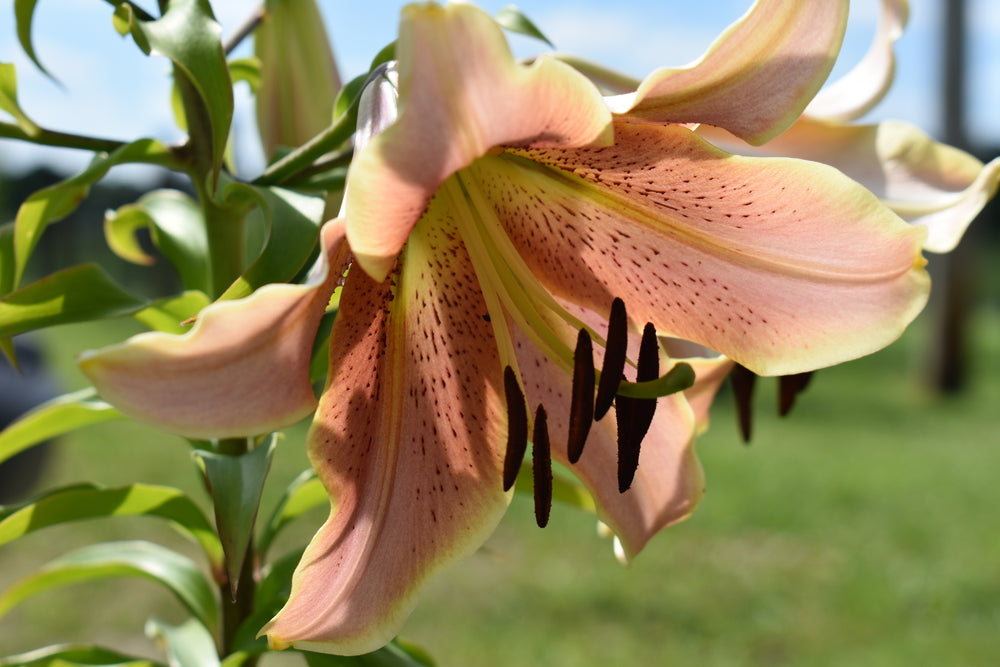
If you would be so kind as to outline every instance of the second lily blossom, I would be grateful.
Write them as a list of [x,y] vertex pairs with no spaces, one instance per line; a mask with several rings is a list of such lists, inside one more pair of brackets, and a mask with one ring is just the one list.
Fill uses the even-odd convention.
[[[359,654],[385,644],[399,630],[427,578],[481,546],[511,501],[502,484],[513,389],[520,390],[529,414],[544,415],[552,459],[568,467],[593,495],[599,516],[616,535],[625,558],[634,557],[658,530],[691,514],[704,489],[692,444],[730,359],[762,375],[800,373],[868,354],[894,341],[923,307],[930,287],[921,253],[927,231],[908,224],[866,188],[821,161],[733,156],[707,141],[709,127],[745,145],[773,145],[797,121],[830,72],[845,28],[848,2],[759,1],[693,67],[653,72],[632,95],[607,99],[581,72],[546,56],[527,67],[515,61],[495,21],[471,5],[414,4],[403,10],[398,43],[398,117],[360,149],[349,172],[345,214],[323,228],[324,259],[306,285],[269,285],[245,300],[210,306],[183,338],[150,333],[85,357],[80,364],[107,401],[138,420],[194,438],[238,437],[284,427],[316,410],[308,444],[311,460],[331,496],[332,514],[301,559],[288,604],[264,630],[273,645]],[[643,327],[659,336],[658,367],[668,370],[689,341],[723,356],[688,357],[697,377],[693,388],[659,398],[632,482],[619,489],[620,400],[607,417],[591,424],[583,453],[568,451],[576,349],[582,330],[593,342],[596,365],[603,364],[611,305],[621,302],[629,352],[651,349]],[[310,348],[319,321],[351,258],[331,339],[329,375],[318,408],[309,381]],[[623,374],[635,381],[633,361]]]

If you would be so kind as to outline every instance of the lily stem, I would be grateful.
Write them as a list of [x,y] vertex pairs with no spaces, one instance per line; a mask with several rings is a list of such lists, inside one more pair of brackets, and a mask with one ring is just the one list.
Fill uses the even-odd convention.
[[312,166],[313,162],[326,154],[341,148],[354,132],[357,123],[358,103],[356,102],[329,127],[298,148],[272,164],[252,183],[256,185],[278,185],[288,180],[301,171]]
[[[15,124],[0,122],[0,138],[14,139],[48,146],[110,153],[126,145],[124,141],[67,133],[43,128],[39,128],[37,132],[30,133]],[[175,170],[180,169],[183,161],[178,150],[167,147],[162,150],[150,151],[141,158],[141,162],[158,165]]]
[[266,5],[262,3],[256,10],[252,12],[223,45],[224,54],[228,55],[239,46],[239,44],[257,28],[267,14]]

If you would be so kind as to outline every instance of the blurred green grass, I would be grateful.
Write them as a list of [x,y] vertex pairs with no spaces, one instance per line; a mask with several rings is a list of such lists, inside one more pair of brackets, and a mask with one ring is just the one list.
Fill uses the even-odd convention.
[[[713,426],[697,443],[708,481],[708,494],[693,518],[660,534],[628,568],[614,561],[610,542],[597,536],[593,517],[557,505],[548,529],[534,527],[530,499],[518,497],[497,533],[480,552],[433,581],[402,635],[426,648],[443,665],[768,665],[1000,665],[1000,413],[1000,311],[983,308],[977,312],[971,385],[959,398],[938,398],[921,389],[918,379],[923,341],[919,325],[891,348],[871,357],[820,372],[789,418],[774,417],[773,381],[759,382],[754,441],[748,448],[739,443],[730,399],[721,396],[713,412]],[[0,619],[0,655],[59,641],[93,640],[148,654],[140,629],[148,615],[179,622],[183,612],[168,596],[146,582],[110,581],[47,593]],[[185,442],[124,422],[88,428],[62,440],[44,483],[51,486],[87,479],[113,485],[142,481],[176,485],[204,500]],[[94,522],[50,530],[0,549],[0,584],[5,585],[65,549],[103,539],[150,538],[193,552],[164,527],[138,519]],[[125,325],[53,329],[43,338],[67,390],[84,383],[71,367],[74,351],[115,341]],[[282,486],[306,465],[299,429],[281,443],[263,511],[266,516]],[[304,538],[323,518],[321,511],[303,520],[297,535]]]

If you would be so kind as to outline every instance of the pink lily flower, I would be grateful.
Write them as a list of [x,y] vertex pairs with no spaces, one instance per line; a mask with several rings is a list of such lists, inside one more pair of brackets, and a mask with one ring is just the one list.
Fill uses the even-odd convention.
[[[693,67],[653,72],[630,98],[605,99],[591,82],[567,65],[544,56],[528,67],[516,62],[491,17],[470,5],[412,5],[403,10],[398,46],[399,116],[358,151],[350,171],[345,214],[323,228],[324,260],[306,285],[269,285],[245,300],[210,306],[185,337],[147,334],[83,358],[81,365],[105,399],[133,418],[194,438],[222,438],[275,430],[316,411],[309,437],[309,456],[332,498],[332,513],[301,558],[287,606],[263,629],[272,645],[347,654],[368,652],[388,641],[403,624],[428,578],[477,549],[492,532],[510,501],[512,451],[533,431],[536,499],[546,483],[548,456],[573,471],[594,497],[599,518],[615,533],[623,558],[633,558],[657,531],[691,514],[704,488],[692,445],[730,358],[762,375],[804,372],[867,354],[894,341],[926,302],[929,284],[920,252],[926,232],[907,224],[862,186],[831,167],[805,160],[730,156],[690,129],[706,122],[753,144],[772,140],[798,119],[831,70],[844,30],[848,3],[760,0]],[[694,357],[695,386],[652,401],[637,390],[679,341],[693,342],[726,357]],[[341,290],[327,385],[317,407],[308,379],[309,352],[316,326],[350,259],[354,259]],[[586,362],[586,338],[611,387],[612,406]],[[648,433],[622,437],[652,402]],[[576,413],[592,399],[595,383],[602,420]],[[622,477],[621,455],[639,457]],[[623,370],[604,361],[630,353]]]
[[830,164],[860,183],[909,223],[928,228],[925,250],[938,253],[949,252],[955,248],[971,222],[1000,187],[1000,157],[986,164],[964,151],[935,141],[920,129],[908,123],[890,120],[875,124],[851,124],[876,107],[889,90],[895,74],[894,44],[902,34],[909,17],[908,0],[882,0],[880,19],[872,44],[860,62],[840,79],[825,87],[809,104],[800,118],[783,133],[762,145],[753,145],[722,128],[705,125],[698,129],[699,134],[718,146],[739,154],[754,156],[787,156]]

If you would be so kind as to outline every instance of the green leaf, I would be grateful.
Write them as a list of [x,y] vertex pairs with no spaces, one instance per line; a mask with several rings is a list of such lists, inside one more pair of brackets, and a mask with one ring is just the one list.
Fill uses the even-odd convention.
[[0,297],[9,293],[14,287],[14,266],[15,262],[14,247],[14,224],[11,222],[0,224]]
[[162,584],[207,628],[213,633],[218,627],[219,610],[212,586],[196,565],[187,557],[159,545],[144,541],[104,542],[70,552],[17,581],[0,596],[0,617],[28,597],[53,588],[82,581],[121,576],[137,576]]
[[508,5],[500,10],[495,17],[496,22],[502,27],[512,32],[525,35],[541,41],[545,43],[552,48],[555,48],[554,44],[541,32],[533,22],[529,19],[514,5]]
[[134,313],[146,306],[146,302],[128,293],[119,286],[96,264],[86,264],[62,270],[12,292],[0,299],[0,337],[11,336],[45,327],[103,319]]
[[166,651],[169,667],[221,667],[214,638],[204,626],[191,619],[178,626],[172,626],[153,619],[147,622],[145,630],[147,635],[155,640]]
[[23,111],[20,107],[17,100],[17,86],[16,67],[10,63],[0,63],[0,110],[6,111],[15,119],[19,128],[29,135],[35,135],[41,130]]
[[369,75],[367,72],[354,78],[342,87],[335,100],[333,112],[334,118],[338,118],[347,112],[359,99]]
[[243,81],[249,85],[251,93],[256,93],[260,84],[262,64],[259,58],[255,57],[242,58],[230,60],[229,65],[230,75],[234,84],[238,82]]
[[16,655],[0,658],[0,667],[164,667],[159,663],[133,657],[97,646],[64,644],[51,646]]
[[49,224],[65,217],[75,210],[88,193],[91,185],[101,179],[115,165],[132,162],[146,162],[152,155],[166,153],[166,148],[155,140],[144,139],[122,146],[110,154],[102,153],[97,154],[86,170],[74,177],[36,192],[29,196],[19,208],[15,220],[14,245],[14,269],[11,287],[19,285],[26,264],[42,233]]
[[372,653],[356,656],[339,656],[300,651],[309,667],[434,667],[434,663],[424,651],[418,648],[404,645],[400,642],[395,641]]
[[37,500],[14,507],[0,507],[0,545],[47,527],[80,520],[116,516],[150,516],[168,520],[184,535],[200,544],[213,568],[221,568],[223,556],[220,542],[213,528],[197,505],[181,491],[170,487],[140,484],[114,488],[102,488],[95,486],[76,486],[54,491]]
[[[207,0],[170,0],[163,16],[155,21],[141,21],[133,15],[120,13],[116,14],[120,21],[129,23],[135,42],[145,51],[153,50],[173,61],[176,71],[182,74],[195,90],[207,118],[211,144],[208,148],[213,166],[213,179],[217,178],[222,164],[233,113],[233,100],[232,83],[220,38],[221,29],[215,20]],[[186,118],[189,128],[196,119]]]
[[255,654],[241,651],[232,653],[224,658],[221,663],[221,667],[241,667],[249,660],[255,657]]
[[7,426],[0,434],[0,462],[26,449],[78,428],[106,421],[125,418],[118,411],[105,402],[96,398],[96,392],[92,387],[49,400],[25,414]]
[[262,251],[244,274],[225,291],[220,300],[237,299],[247,296],[260,287],[268,283],[287,282],[297,275],[315,250],[323,217],[324,202],[321,198],[304,195],[278,187],[252,186],[234,183],[226,188],[223,194],[227,202],[250,199],[256,202],[265,218],[269,232]]
[[137,233],[140,229],[151,227],[151,220],[146,212],[134,204],[130,204],[113,211],[109,210],[105,213],[104,224],[104,230],[105,238],[110,249],[118,256],[125,260],[135,264],[148,266],[154,263],[154,258],[145,251],[138,242]]
[[209,298],[202,291],[192,290],[176,296],[155,300],[145,308],[133,314],[132,317],[152,330],[176,334],[183,334],[189,332],[190,326],[182,324],[194,317],[206,306],[210,304]]
[[47,75],[51,76],[44,66],[42,65],[35,52],[32,41],[32,26],[34,10],[38,0],[15,0],[14,7],[18,38],[22,48],[39,70]]
[[280,499],[270,519],[262,531],[258,543],[259,554],[263,558],[279,532],[292,521],[311,509],[329,503],[329,497],[325,489],[313,470],[309,469],[297,476],[289,485]]
[[145,213],[154,244],[177,271],[184,289],[207,291],[209,255],[206,227],[203,213],[197,202],[184,193],[175,190],[163,189],[148,193],[131,206]]
[[256,637],[260,630],[280,609],[285,604],[290,594],[292,576],[304,550],[300,549],[284,556],[264,569],[262,578],[256,592],[254,603],[254,611],[238,628],[232,643],[234,650],[256,653],[264,652],[268,649],[266,637]]
[[272,434],[267,442],[239,456],[233,456],[200,450],[196,450],[193,455],[202,467],[215,506],[216,522],[225,555],[226,567],[234,599],[237,593],[237,586],[258,511],[261,495],[276,444],[277,434]]
[[[14,250],[13,243],[14,225],[10,223],[0,225],[0,297],[4,296],[10,292],[13,287],[14,273]],[[15,369],[19,368],[17,357],[12,338],[8,337],[0,337],[0,350]]]

